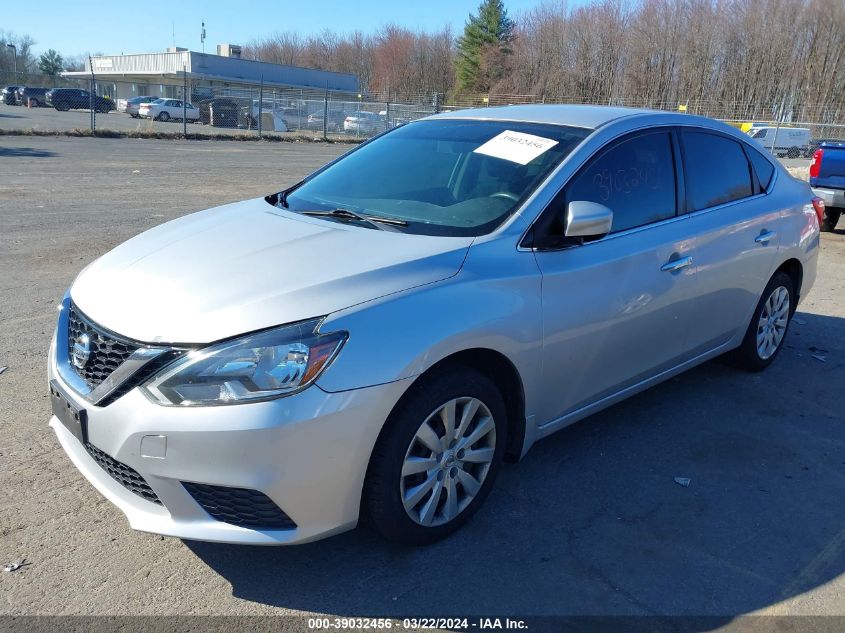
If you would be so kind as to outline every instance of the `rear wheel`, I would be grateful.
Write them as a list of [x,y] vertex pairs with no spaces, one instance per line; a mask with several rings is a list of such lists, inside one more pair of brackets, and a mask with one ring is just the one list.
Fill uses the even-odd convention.
[[161,112],[157,119],[163,122],[168,122],[170,119],[170,114],[166,112]]
[[795,306],[795,294],[791,278],[783,272],[777,272],[768,283],[753,314],[742,344],[727,357],[737,367],[753,372],[762,371],[773,362],[783,345]]
[[824,214],[820,226],[820,230],[824,232],[830,232],[834,230],[841,216],[842,210],[838,208],[833,208],[825,207]]
[[389,418],[373,452],[362,499],[364,517],[387,539],[408,544],[428,544],[449,535],[467,522],[483,502],[490,490],[501,463],[507,438],[506,410],[502,397],[494,383],[480,372],[466,368],[455,368],[413,387],[413,391]]

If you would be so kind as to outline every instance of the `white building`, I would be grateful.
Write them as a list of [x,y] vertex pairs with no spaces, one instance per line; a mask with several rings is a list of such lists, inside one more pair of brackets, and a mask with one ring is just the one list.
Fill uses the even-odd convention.
[[96,56],[92,57],[85,71],[63,72],[62,76],[69,78],[90,79],[92,66],[96,77],[98,94],[116,99],[125,99],[143,95],[178,98],[187,79],[188,93],[194,97],[257,88],[262,81],[267,89],[291,89],[304,91],[355,94],[360,89],[356,75],[241,59],[239,45],[218,45],[218,54],[207,54],[174,47],[160,53]]

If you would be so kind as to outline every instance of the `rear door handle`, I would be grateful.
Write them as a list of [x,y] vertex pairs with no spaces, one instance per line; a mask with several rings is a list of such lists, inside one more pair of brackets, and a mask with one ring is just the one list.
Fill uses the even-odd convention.
[[692,257],[689,256],[687,257],[671,260],[663,265],[662,265],[660,270],[666,272],[674,272],[686,267],[690,266],[693,262]]
[[756,243],[765,245],[766,244],[777,236],[777,232],[765,231],[758,235],[755,239]]

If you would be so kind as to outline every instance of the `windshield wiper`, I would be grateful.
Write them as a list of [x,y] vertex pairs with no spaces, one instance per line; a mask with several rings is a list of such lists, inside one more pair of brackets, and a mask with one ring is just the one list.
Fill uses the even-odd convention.
[[381,230],[386,230],[380,224],[403,227],[409,225],[406,221],[394,218],[369,215],[363,215],[344,208],[338,208],[331,210],[304,210],[298,211],[300,214],[321,217],[331,217],[343,220],[353,220],[368,224],[374,228]]

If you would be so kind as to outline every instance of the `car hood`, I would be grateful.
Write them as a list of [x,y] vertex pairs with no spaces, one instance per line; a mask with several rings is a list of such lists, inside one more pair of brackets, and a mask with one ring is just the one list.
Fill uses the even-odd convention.
[[458,273],[473,238],[420,236],[373,229],[304,216],[276,208],[261,198],[202,211],[161,225],[135,237],[101,257],[80,273],[71,289],[71,297],[79,309],[98,324],[128,338],[151,343],[206,343],[264,328],[315,317],[396,292],[445,279]]

